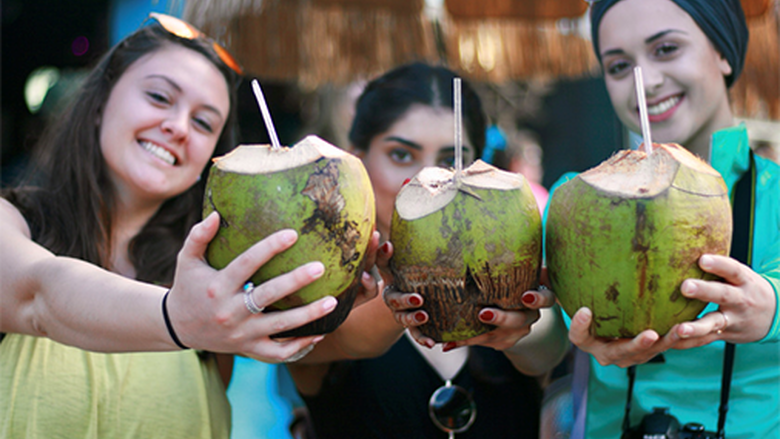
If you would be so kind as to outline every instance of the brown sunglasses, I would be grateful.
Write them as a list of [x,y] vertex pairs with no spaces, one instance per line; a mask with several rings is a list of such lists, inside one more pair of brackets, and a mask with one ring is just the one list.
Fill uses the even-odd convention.
[[156,20],[166,31],[178,37],[189,40],[201,38],[211,43],[214,50],[220,59],[229,67],[239,75],[243,75],[243,71],[239,64],[227,50],[202,32],[190,24],[174,16],[153,12],[149,14],[149,18]]

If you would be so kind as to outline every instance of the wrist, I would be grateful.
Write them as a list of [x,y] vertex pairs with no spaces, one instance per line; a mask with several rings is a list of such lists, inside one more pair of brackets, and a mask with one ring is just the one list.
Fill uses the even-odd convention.
[[183,344],[180,340],[178,336],[175,331],[169,316],[167,306],[167,300],[170,292],[170,288],[164,295],[162,301],[162,312],[165,325],[170,337],[176,345],[180,348],[184,350],[191,349]]

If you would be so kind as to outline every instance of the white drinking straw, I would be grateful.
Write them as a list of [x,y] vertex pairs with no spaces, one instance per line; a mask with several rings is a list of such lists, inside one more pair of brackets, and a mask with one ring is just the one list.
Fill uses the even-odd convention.
[[461,78],[454,78],[453,82],[454,104],[454,110],[455,122],[454,127],[455,149],[455,176],[456,182],[460,180],[463,165],[462,152],[462,105],[461,100],[462,96],[461,89]]
[[274,127],[268,107],[259,83],[257,79],[253,79],[252,86],[256,99],[261,111],[266,127],[271,139],[272,149],[277,150],[281,149],[281,145]]
[[648,117],[646,100],[642,74],[640,65],[634,68],[634,73],[636,92],[640,116],[640,120],[643,137],[644,150],[648,156],[652,153],[652,144],[649,119]]

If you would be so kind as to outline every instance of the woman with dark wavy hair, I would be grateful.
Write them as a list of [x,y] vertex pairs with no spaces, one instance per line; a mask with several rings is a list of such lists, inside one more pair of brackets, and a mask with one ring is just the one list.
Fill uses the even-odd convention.
[[5,191],[0,202],[2,290],[0,294],[0,389],[0,438],[58,437],[77,438],[228,438],[230,411],[215,356],[204,352],[240,353],[269,362],[281,362],[320,340],[317,336],[274,341],[268,335],[305,324],[330,312],[337,302],[332,296],[293,311],[255,314],[257,310],[317,279],[323,272],[322,264],[314,261],[244,293],[239,293],[248,278],[265,262],[294,243],[297,235],[289,230],[279,231],[252,247],[221,272],[206,265],[204,251],[220,225],[217,213],[199,222],[206,170],[211,158],[235,146],[235,91],[241,70],[227,52],[186,23],[169,16],[154,14],[150,23],[120,42],[99,62],[62,118],[41,140],[41,164],[27,184]]

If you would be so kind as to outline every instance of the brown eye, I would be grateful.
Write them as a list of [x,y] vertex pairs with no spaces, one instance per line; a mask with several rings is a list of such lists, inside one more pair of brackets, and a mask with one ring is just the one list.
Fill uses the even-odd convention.
[[412,162],[413,158],[412,154],[408,150],[401,148],[396,148],[391,150],[389,154],[390,158],[395,162],[402,164],[407,164]]

